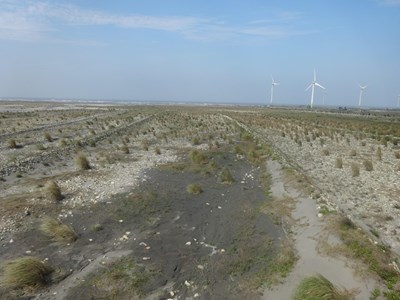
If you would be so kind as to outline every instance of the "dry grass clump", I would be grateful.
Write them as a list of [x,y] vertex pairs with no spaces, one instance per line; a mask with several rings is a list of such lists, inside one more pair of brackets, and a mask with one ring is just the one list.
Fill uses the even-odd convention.
[[7,141],[7,144],[8,148],[12,149],[16,149],[17,148],[17,144],[15,140],[16,139],[11,139]]
[[319,274],[318,275],[306,278],[301,281],[297,288],[293,300],[315,300],[319,299],[334,300],[349,300],[354,298],[348,291],[340,289],[333,284],[326,278]]
[[378,147],[376,153],[377,158],[380,162],[382,159],[382,151],[381,147]]
[[69,243],[74,241],[77,239],[77,235],[73,229],[69,226],[62,223],[54,218],[46,217],[43,221],[40,227],[40,230],[46,235],[59,242]]
[[52,142],[53,140],[50,134],[51,133],[46,132],[44,135],[44,137],[48,142]]
[[360,172],[359,165],[355,163],[352,163],[351,165],[352,177],[356,177],[360,175]]
[[122,145],[120,148],[121,151],[125,154],[129,154],[130,152],[129,148],[125,145]]
[[200,145],[201,143],[200,139],[198,137],[194,137],[192,140],[192,144],[195,145]]
[[45,192],[48,199],[54,201],[59,201],[63,199],[63,196],[60,188],[55,181],[51,180],[47,182],[45,186]]
[[189,152],[189,157],[193,163],[199,164],[203,164],[207,162],[207,160],[206,155],[202,152],[196,149]]
[[23,287],[37,288],[46,284],[47,279],[48,275],[54,271],[52,267],[36,258],[27,256],[8,261],[4,267],[4,273],[2,279],[2,284],[9,288],[25,288]]
[[343,165],[343,162],[341,157],[337,157],[335,161],[335,167],[338,168],[342,169]]
[[234,180],[232,175],[228,168],[224,168],[221,172],[219,177],[222,183],[229,184],[231,184]]
[[356,150],[353,149],[352,151],[351,149],[350,156],[354,157],[358,155],[357,154]]
[[372,161],[368,160],[364,160],[363,163],[364,167],[366,171],[371,171],[373,170],[373,166]]
[[155,147],[154,152],[155,150],[155,154],[160,155],[161,153],[161,149],[159,147]]
[[327,150],[326,148],[322,150],[322,154],[325,156],[329,156],[330,153],[328,149]]
[[201,184],[195,183],[194,183],[189,185],[188,185],[186,189],[188,193],[197,195],[201,193],[202,193],[202,189],[200,185]]
[[396,159],[400,159],[400,151],[396,151],[394,154],[394,155]]
[[60,139],[59,142],[59,146],[62,147],[63,147],[67,146],[67,143],[65,139]]
[[141,149],[145,151],[148,151],[149,149],[149,144],[147,140],[143,140],[141,143]]
[[97,223],[95,224],[93,224],[90,228],[91,230],[95,232],[103,230],[104,228],[101,224]]
[[91,167],[87,158],[85,154],[82,153],[78,153],[75,157],[75,164],[78,169],[82,170],[86,170],[91,169]]

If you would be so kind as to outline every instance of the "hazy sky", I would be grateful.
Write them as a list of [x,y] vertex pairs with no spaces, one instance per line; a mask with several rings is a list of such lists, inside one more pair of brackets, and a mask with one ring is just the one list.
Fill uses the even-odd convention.
[[[268,103],[271,84],[271,74],[280,85],[275,88],[274,102],[285,104],[310,104],[310,91],[304,92],[312,80],[314,66],[317,71],[317,81],[326,88],[326,103],[337,105],[358,105],[359,84],[368,85],[362,102],[367,106],[395,106],[400,92],[400,0],[306,0],[280,1],[196,0],[56,1],[0,0],[0,97],[76,98],[85,99],[155,100]],[[323,92],[318,90],[315,97],[315,105],[322,104]]]

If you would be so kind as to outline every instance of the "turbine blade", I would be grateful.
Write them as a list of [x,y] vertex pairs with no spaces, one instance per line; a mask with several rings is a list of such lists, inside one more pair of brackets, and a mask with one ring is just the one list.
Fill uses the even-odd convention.
[[325,90],[325,87],[324,87],[318,83],[316,82],[315,81],[315,85]]
[[313,85],[313,83],[311,83],[306,89],[305,91],[309,90]]

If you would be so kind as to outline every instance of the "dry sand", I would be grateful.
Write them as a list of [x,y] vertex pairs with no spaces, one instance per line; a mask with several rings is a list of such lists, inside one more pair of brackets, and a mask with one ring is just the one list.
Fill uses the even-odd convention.
[[353,269],[347,266],[345,261],[335,258],[323,256],[317,251],[317,244],[323,233],[323,222],[317,217],[316,204],[312,198],[302,196],[301,192],[292,187],[284,186],[282,168],[278,162],[270,160],[267,165],[268,170],[272,177],[271,193],[274,197],[283,198],[283,196],[288,196],[296,199],[296,207],[292,215],[297,222],[297,224],[294,229],[295,237],[295,244],[299,258],[293,270],[283,283],[270,289],[264,291],[263,299],[291,299],[295,289],[301,280],[308,276],[314,275],[318,273],[324,276],[336,285],[343,287],[350,290],[356,288],[359,292],[355,299],[368,299],[375,286],[373,281],[360,278],[355,275]]

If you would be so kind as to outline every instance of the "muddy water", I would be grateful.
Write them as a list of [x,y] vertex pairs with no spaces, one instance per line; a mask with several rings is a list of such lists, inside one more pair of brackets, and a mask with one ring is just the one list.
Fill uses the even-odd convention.
[[365,280],[355,276],[353,270],[347,266],[346,261],[321,255],[317,250],[317,243],[323,231],[323,223],[317,216],[315,201],[307,197],[301,196],[300,192],[291,187],[284,188],[283,180],[283,176],[281,167],[277,161],[268,161],[267,168],[272,177],[272,181],[271,192],[273,196],[280,197],[287,195],[296,200],[296,207],[293,216],[297,221],[295,231],[295,242],[299,257],[299,259],[292,272],[284,283],[271,289],[265,290],[263,299],[292,299],[295,288],[302,279],[308,276],[312,276],[319,273],[336,285],[344,287],[350,290],[356,288],[359,292],[355,299],[369,299],[371,292],[375,287],[373,282]]

